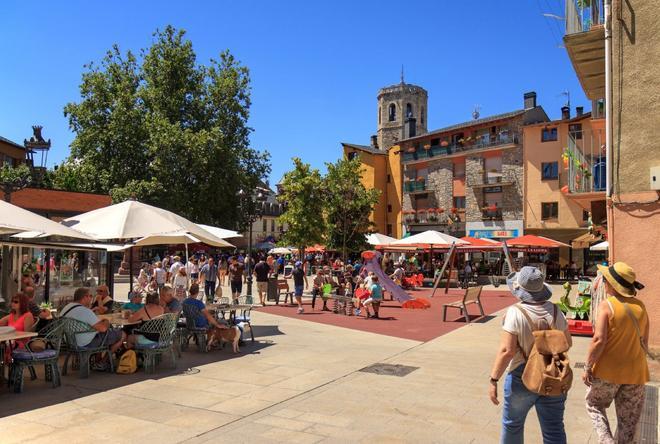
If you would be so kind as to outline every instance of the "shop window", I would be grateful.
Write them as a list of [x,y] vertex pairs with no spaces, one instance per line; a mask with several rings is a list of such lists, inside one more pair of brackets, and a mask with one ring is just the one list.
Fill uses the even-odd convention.
[[542,180],[554,180],[558,179],[558,162],[544,162],[541,164],[542,168]]
[[558,218],[558,202],[547,202],[542,204],[542,220],[550,220]]
[[542,131],[542,135],[541,142],[557,141],[558,137],[557,129],[556,127],[554,128],[543,128]]

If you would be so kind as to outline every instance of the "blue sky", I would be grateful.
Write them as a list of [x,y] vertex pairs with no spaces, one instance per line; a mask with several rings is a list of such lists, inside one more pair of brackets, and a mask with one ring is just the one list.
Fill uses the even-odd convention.
[[523,92],[534,90],[550,118],[557,118],[566,99],[560,92],[570,90],[572,106],[590,108],[560,41],[564,22],[542,16],[543,12],[563,16],[564,0],[474,1],[284,1],[160,1],[64,2],[7,0],[0,5],[0,135],[20,143],[31,134],[31,124],[42,124],[44,136],[53,140],[49,164],[60,163],[68,154],[73,135],[62,112],[65,103],[79,100],[78,88],[85,63],[100,60],[113,43],[135,52],[150,45],[152,32],[169,24],[186,30],[202,64],[227,47],[251,71],[253,104],[251,110],[252,146],[272,153],[271,183],[276,183],[291,166],[290,157],[297,156],[319,168],[341,156],[341,141],[367,144],[377,125],[377,89],[398,82],[402,64],[405,68],[405,81],[422,86],[429,92],[428,119],[429,130],[470,119],[474,105],[480,105],[482,117],[521,108]]

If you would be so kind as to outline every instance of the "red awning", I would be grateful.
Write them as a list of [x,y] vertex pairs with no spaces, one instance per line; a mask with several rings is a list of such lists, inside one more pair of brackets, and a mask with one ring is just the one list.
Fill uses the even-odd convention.
[[305,250],[306,253],[323,252],[327,251],[326,250],[325,246],[317,244],[311,247],[307,247]]
[[533,247],[540,248],[549,248],[570,247],[569,245],[552,239],[541,236],[531,235],[525,235],[523,236],[506,240],[507,246],[514,248],[516,247],[521,248]]

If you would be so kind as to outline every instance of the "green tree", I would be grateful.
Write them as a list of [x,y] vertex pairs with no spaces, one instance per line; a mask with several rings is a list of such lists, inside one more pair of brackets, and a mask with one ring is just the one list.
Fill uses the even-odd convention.
[[341,159],[334,163],[326,163],[328,171],[324,179],[327,230],[326,236],[329,247],[341,251],[345,261],[348,252],[360,252],[368,247],[365,236],[374,225],[369,218],[379,198],[380,190],[374,189],[366,189],[360,179],[363,172],[359,158],[351,159]]
[[21,164],[15,167],[5,163],[0,168],[0,187],[3,193],[3,199],[9,202],[11,193],[26,187],[31,181],[31,172],[29,167],[25,164]]
[[298,247],[301,252],[308,246],[323,242],[325,232],[324,209],[326,198],[323,188],[323,179],[318,169],[312,169],[310,165],[302,162],[299,158],[293,158],[294,168],[285,174],[281,186],[281,193],[279,198],[285,205],[285,211],[278,219],[278,224],[287,224],[287,229],[284,233],[280,242],[283,245],[290,245]]
[[87,65],[80,86],[81,98],[80,102],[67,104],[64,111],[76,136],[71,146],[71,155],[53,174],[53,184],[66,189],[111,194],[115,203],[130,197],[170,210],[199,222],[215,225],[240,227],[244,222],[237,194],[239,189],[253,190],[270,171],[269,156],[250,147],[248,122],[250,103],[250,83],[249,70],[243,66],[226,50],[206,65],[198,64],[192,43],[185,38],[185,32],[169,26],[155,33],[153,46],[141,51],[139,59],[130,50],[123,54],[116,45],[108,52],[98,66],[94,63]]

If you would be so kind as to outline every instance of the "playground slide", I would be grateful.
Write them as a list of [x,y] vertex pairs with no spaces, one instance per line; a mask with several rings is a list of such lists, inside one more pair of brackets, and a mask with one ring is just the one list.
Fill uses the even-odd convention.
[[[364,264],[362,269],[368,272],[373,272],[378,278],[379,282],[384,289],[392,294],[393,298],[402,303],[414,299],[384,273],[379,264],[380,253],[376,252],[364,252],[362,255],[364,260]],[[365,253],[376,253],[372,255],[369,254],[365,255]],[[371,256],[369,258],[364,256]]]

